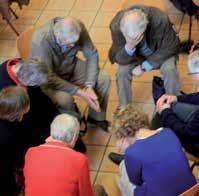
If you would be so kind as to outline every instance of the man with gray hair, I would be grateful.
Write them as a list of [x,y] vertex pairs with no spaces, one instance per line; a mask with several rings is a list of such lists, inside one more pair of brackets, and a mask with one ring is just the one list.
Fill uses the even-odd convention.
[[112,63],[117,63],[119,66],[116,74],[117,90],[120,105],[125,105],[132,102],[131,82],[133,76],[140,76],[143,72],[156,69],[160,69],[161,74],[163,75],[164,85],[167,93],[177,95],[180,93],[178,73],[176,67],[176,61],[178,54],[179,44],[179,40],[173,28],[173,24],[169,20],[166,14],[154,7],[150,7],[142,5],[136,5],[124,10],[120,11],[113,19],[110,26],[112,37],[112,45],[109,52],[109,58]]
[[[73,97],[75,95],[81,97],[88,103],[89,107],[88,121],[99,126],[107,132],[108,124],[106,120],[106,113],[110,83],[110,79],[107,73],[103,70],[99,70],[98,59],[98,53],[92,42],[86,29],[82,22],[71,17],[66,18],[53,18],[51,21],[35,31],[32,37],[31,50],[31,56],[37,57],[48,66],[50,76],[47,84],[42,87],[43,90],[58,107],[62,111],[67,112],[71,112],[71,111],[77,115],[76,108]],[[79,51],[83,52],[86,61],[81,60],[76,56]]]
[[42,145],[36,147],[30,148],[26,154],[25,159],[24,173],[25,179],[25,195],[27,196],[31,195],[60,196],[72,196],[76,195],[83,196],[108,196],[102,186],[98,185],[99,186],[93,189],[97,188],[97,192],[99,192],[102,194],[94,194],[92,188],[90,180],[89,171],[88,161],[85,155],[75,151],[72,149],[76,142],[78,137],[80,126],[78,120],[74,117],[70,115],[66,114],[61,114],[56,117],[51,124],[51,130],[50,137],[46,139],[46,143]]

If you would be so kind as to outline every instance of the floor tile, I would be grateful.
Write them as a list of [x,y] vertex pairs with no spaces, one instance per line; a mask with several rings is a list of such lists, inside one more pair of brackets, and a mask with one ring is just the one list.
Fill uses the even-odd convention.
[[89,162],[91,172],[92,171],[97,171],[99,169],[101,161],[102,161],[103,156],[105,152],[105,147],[103,146],[97,146],[91,145],[87,145],[87,151],[86,155],[87,155]]
[[46,7],[46,10],[71,10],[72,6],[73,7],[75,0],[49,0],[49,1]]
[[89,129],[87,133],[83,138],[83,139],[85,143],[85,144],[92,145],[101,145],[106,146],[110,138],[111,134],[103,131],[99,129],[95,128],[94,130],[94,127],[89,127]]
[[109,146],[115,147],[116,145],[117,138],[116,137],[114,133],[114,132],[113,130],[112,135],[110,141],[108,145]]
[[117,13],[113,12],[105,12],[99,11],[101,12],[98,12],[97,16],[93,25],[95,27],[109,27],[111,21],[115,15]]
[[[183,41],[188,39],[188,34],[189,34],[187,30],[181,30],[179,34],[180,40],[182,40]],[[192,32],[192,38],[196,44],[197,42],[198,44],[199,40],[198,31],[194,30]]]
[[36,23],[42,11],[40,10],[19,10],[15,13],[17,14],[19,18],[15,20],[13,20],[13,23],[17,25],[19,24],[26,25],[32,25]]
[[36,24],[38,26],[40,26],[50,21],[52,18],[57,17],[66,17],[68,15],[68,11],[62,11],[58,10],[60,11],[56,10],[58,11],[51,10],[47,10],[43,12],[40,17]]
[[108,195],[113,196],[121,196],[120,189],[119,191],[118,184],[118,174],[112,173],[99,172],[97,176],[97,178],[95,184],[98,184],[103,185]]
[[0,50],[0,56],[7,57],[12,56],[12,57],[16,56],[17,51],[15,45],[15,41],[9,40],[0,40],[0,47],[1,45]]
[[30,2],[28,6],[23,6],[23,9],[30,9],[43,10],[47,4],[48,0],[30,0]]
[[95,15],[96,17],[96,12],[94,11],[84,11],[72,10],[70,14],[69,15],[81,20],[83,22],[87,29],[89,29],[92,24],[94,20]]
[[114,4],[112,0],[104,0],[103,4],[100,10],[101,11],[116,11],[120,10],[122,2],[122,0],[114,0]]
[[108,53],[110,46],[110,44],[95,44],[96,47],[98,51],[100,61],[101,60],[102,61],[106,61],[108,58]]
[[101,4],[103,0],[82,0],[84,1],[80,0],[76,0],[76,2],[74,6],[74,9],[76,10],[89,11],[93,11],[91,10],[97,11],[101,5]]
[[117,154],[117,149],[114,147],[107,147],[106,150],[102,163],[100,168],[100,172],[107,172],[118,173],[118,165],[117,165],[111,161],[108,157],[108,155],[112,152],[116,152]]
[[108,62],[106,63],[104,68],[108,73],[111,77],[111,80],[115,81],[116,80],[116,76],[115,76],[118,66],[117,64],[111,64],[110,61],[106,61]]
[[9,58],[7,57],[0,57],[0,64],[4,62]]
[[[0,39],[9,40],[16,40],[17,36],[14,32],[10,27],[8,24],[2,31],[0,34]],[[19,24],[21,25],[15,25],[16,28],[19,33],[21,33],[32,26],[33,25],[23,25]]]
[[186,93],[191,93],[195,92],[196,88],[195,89],[195,85],[181,84],[181,90]]
[[90,170],[90,175],[91,183],[94,184],[97,174],[97,172],[91,171]]
[[90,33],[90,35],[94,43],[99,43],[104,44],[102,43],[107,44],[111,44],[111,34],[109,28],[104,28],[92,27]]
[[107,120],[112,121],[113,115],[113,113],[116,109],[118,105],[118,101],[111,101],[111,99],[108,103],[107,114]]

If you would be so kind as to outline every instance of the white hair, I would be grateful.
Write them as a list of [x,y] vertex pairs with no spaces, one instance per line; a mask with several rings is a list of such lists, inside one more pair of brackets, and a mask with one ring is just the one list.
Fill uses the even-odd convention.
[[132,38],[135,38],[145,32],[146,28],[147,28],[148,22],[147,15],[140,9],[132,9],[134,10],[126,11],[124,14],[120,22],[120,28],[124,36],[126,35]]
[[79,134],[80,126],[78,120],[74,117],[68,114],[61,114],[56,117],[55,118],[51,124],[50,130],[50,134],[53,139],[64,141],[64,142],[69,143],[71,142],[74,136]]
[[188,58],[188,65],[189,71],[190,73],[194,73],[198,72],[199,74],[199,49],[196,50],[189,55]]
[[75,18],[71,17],[66,17],[68,18],[65,18],[58,20],[55,24],[53,28],[54,30],[54,32],[58,32],[62,37],[63,38],[68,41],[74,43],[72,42],[76,42],[79,38],[81,31],[81,27],[79,23]]

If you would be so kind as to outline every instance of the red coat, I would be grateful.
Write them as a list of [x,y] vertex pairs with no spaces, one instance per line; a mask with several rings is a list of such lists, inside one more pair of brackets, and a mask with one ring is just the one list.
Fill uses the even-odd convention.
[[33,147],[29,149],[26,155],[25,160],[24,172],[25,180],[25,195],[28,196],[94,196],[92,189],[89,175],[88,162],[86,157],[82,154],[73,150],[63,143],[55,142],[48,142],[44,144],[37,147]]

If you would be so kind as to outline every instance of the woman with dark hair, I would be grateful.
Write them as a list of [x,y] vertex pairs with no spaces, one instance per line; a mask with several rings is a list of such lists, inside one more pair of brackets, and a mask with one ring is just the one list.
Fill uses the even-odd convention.
[[168,196],[179,195],[186,190],[196,184],[196,181],[190,170],[189,165],[184,153],[181,145],[178,139],[171,129],[166,128],[162,128],[152,131],[149,128],[148,116],[140,109],[132,105],[127,105],[116,109],[113,120],[112,128],[115,132],[117,139],[117,147],[120,152],[124,154],[124,160],[120,164],[120,177],[119,186],[123,196],[131,195],[140,196],[146,195],[149,196]]
[[13,86],[2,89],[0,92],[0,196],[12,196],[16,194],[17,188],[15,177],[16,168],[22,166],[23,160],[24,155],[27,148],[26,143],[26,139],[25,135],[28,130],[24,130],[22,125],[20,122],[22,121],[23,117],[29,110],[30,105],[30,101],[27,92],[23,87],[16,86]]

